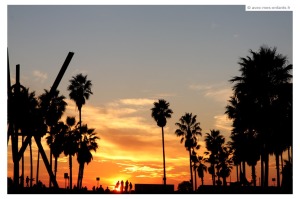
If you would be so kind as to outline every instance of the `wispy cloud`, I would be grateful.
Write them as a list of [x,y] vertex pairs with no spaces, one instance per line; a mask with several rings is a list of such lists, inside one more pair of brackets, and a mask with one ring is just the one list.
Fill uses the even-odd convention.
[[121,104],[128,105],[143,106],[148,105],[152,105],[154,102],[154,100],[145,98],[132,98],[130,99],[121,99],[119,100]]
[[232,128],[232,121],[229,119],[228,119],[227,115],[223,114],[225,115],[218,115],[214,116],[215,124],[214,123],[215,128],[223,132],[228,136],[230,135],[230,132]]
[[215,101],[219,102],[226,103],[230,96],[231,96],[232,92],[231,88],[229,87],[224,83],[221,83],[217,84],[210,85],[200,84],[191,84],[187,87],[192,90],[196,90],[204,94],[202,95],[205,97],[207,97],[212,99]]
[[231,89],[229,88],[222,88],[215,90],[211,89],[207,91],[206,90],[205,96],[213,99],[216,101],[223,102],[225,101],[226,102],[229,98],[231,94]]
[[37,81],[43,83],[48,77],[48,75],[47,74],[37,70],[34,70],[33,73],[34,78],[35,76],[35,81]]

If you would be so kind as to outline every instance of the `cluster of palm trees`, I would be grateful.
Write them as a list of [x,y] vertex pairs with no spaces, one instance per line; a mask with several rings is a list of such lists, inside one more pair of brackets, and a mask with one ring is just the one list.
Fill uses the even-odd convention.
[[[225,140],[218,130],[212,130],[210,135],[207,132],[205,139],[206,147],[209,152],[204,153],[210,157],[204,159],[204,156],[198,156],[196,151],[200,149],[199,141],[199,137],[202,136],[202,130],[198,121],[197,123],[197,115],[193,115],[192,113],[185,113],[175,124],[178,128],[175,132],[176,135],[181,138],[179,142],[184,143],[184,146],[188,152],[189,157],[190,175],[190,182],[192,186],[192,190],[197,190],[197,172],[203,186],[204,178],[204,174],[208,169],[213,179],[213,183],[215,186],[215,176],[222,177],[225,184],[226,184],[226,178],[230,175],[231,163],[231,151],[229,147],[223,146]],[[166,124],[166,119],[171,117],[171,115],[173,112],[169,107],[169,103],[163,99],[159,99],[158,102],[154,102],[154,107],[150,110],[152,110],[152,116],[157,123],[158,126],[162,128],[162,143],[163,151],[164,185],[166,185],[165,160],[164,147],[164,132],[163,128]],[[211,164],[209,168],[203,163],[207,162]],[[193,169],[194,171],[194,178],[193,175]]]
[[[91,151],[95,151],[98,147],[97,141],[99,138],[94,131],[96,129],[88,128],[87,124],[82,124],[81,117],[81,110],[86,101],[92,93],[91,88],[92,84],[90,80],[87,80],[87,76],[80,74],[75,75],[77,76],[73,76],[68,87],[69,95],[71,100],[74,100],[79,111],[79,122],[76,122],[75,117],[66,116],[66,122],[60,121],[66,109],[67,104],[65,101],[65,96],[61,95],[57,89],[53,94],[46,90],[39,97],[35,97],[35,92],[29,93],[29,89],[22,87],[21,91],[18,97],[14,96],[9,96],[8,101],[8,121],[16,123],[22,135],[22,138],[29,134],[34,135],[38,135],[39,140],[47,134],[46,141],[50,149],[50,166],[52,171],[53,157],[54,159],[54,175],[56,180],[58,159],[60,154],[64,153],[64,155],[69,156],[69,178],[70,189],[72,189],[72,158],[76,153],[79,166],[77,187],[81,189],[85,163],[89,163],[92,159],[92,155]],[[30,186],[32,186],[33,176],[33,170],[31,142],[29,143],[30,153],[30,161],[31,165],[30,174]],[[38,151],[36,179],[37,184],[39,181],[39,165],[40,151]],[[24,176],[24,157],[22,157],[22,176]],[[51,179],[49,182],[49,187],[51,187]]]
[[[192,172],[194,168],[195,189],[197,189],[196,178],[196,171],[203,182],[204,172],[208,171],[212,176],[212,185],[219,184],[227,185],[226,178],[230,176],[233,165],[237,167],[237,180],[242,184],[247,185],[251,184],[246,180],[246,163],[251,166],[253,186],[256,186],[256,172],[255,167],[258,161],[261,160],[261,186],[267,187],[269,178],[269,155],[275,155],[277,175],[277,186],[280,187],[280,177],[279,158],[281,155],[281,170],[283,170],[283,164],[282,153],[288,149],[288,163],[292,162],[290,151],[292,147],[292,76],[290,73],[292,69],[292,65],[288,64],[287,57],[281,55],[276,52],[276,48],[270,48],[265,46],[261,46],[258,52],[250,51],[252,57],[241,58],[239,63],[240,67],[241,76],[234,77],[230,81],[235,84],[233,87],[233,96],[231,96],[225,112],[229,118],[233,120],[232,130],[229,142],[225,143],[225,139],[219,130],[211,130],[205,137],[206,151],[203,156],[197,156],[197,150],[201,147],[198,143],[200,135],[202,136],[200,124],[196,119],[197,116],[190,113],[185,113],[175,125],[179,128],[174,132],[181,140],[189,154],[190,176],[190,182],[193,186],[193,176]],[[159,99],[151,110],[152,116],[162,130],[163,163],[164,171],[164,184],[166,184],[164,143],[164,133],[163,128],[166,124],[166,119],[171,117],[172,111],[169,107],[169,103],[163,99]],[[209,168],[203,163],[210,163]],[[220,179],[222,177],[223,184]]]
[[290,148],[292,148],[292,77],[291,73],[292,69],[292,65],[288,63],[287,57],[277,53],[277,49],[265,46],[261,46],[258,52],[250,51],[251,55],[244,58],[240,58],[239,62],[241,75],[235,77],[230,80],[234,84],[233,89],[234,92],[226,108],[226,113],[233,121],[233,128],[231,136],[235,165],[243,165],[240,169],[245,175],[245,162],[252,167],[252,181],[256,183],[255,166],[258,160],[261,159],[261,175],[260,182],[261,186],[267,187],[269,179],[269,155],[275,155],[277,179],[277,186],[280,187],[280,177],[279,158],[281,155],[281,171],[283,167],[282,153],[288,149],[288,161],[291,162]]

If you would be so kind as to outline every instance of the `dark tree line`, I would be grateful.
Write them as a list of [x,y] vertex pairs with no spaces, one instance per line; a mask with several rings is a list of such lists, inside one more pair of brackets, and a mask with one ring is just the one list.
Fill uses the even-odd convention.
[[[69,167],[70,189],[72,189],[72,157],[76,154],[79,165],[77,188],[81,188],[82,184],[84,165],[89,163],[92,159],[91,151],[95,151],[98,147],[97,141],[99,138],[94,131],[95,129],[88,128],[87,124],[82,124],[81,117],[81,111],[82,107],[85,103],[85,100],[89,99],[90,94],[92,94],[91,89],[92,84],[90,80],[87,80],[87,76],[79,74],[71,78],[68,88],[70,92],[70,99],[74,100],[79,110],[79,122],[77,123],[74,117],[67,116],[66,121],[60,121],[66,109],[67,104],[65,101],[65,96],[58,94],[60,93],[57,89],[52,96],[49,91],[45,89],[43,94],[38,97],[35,96],[35,92],[29,92],[29,88],[21,87],[20,93],[16,96],[15,92],[11,92],[14,94],[8,96],[8,122],[15,123],[22,135],[22,139],[24,142],[24,137],[30,135],[38,135],[39,140],[47,134],[46,141],[50,149],[50,166],[53,170],[53,163],[52,156],[54,159],[54,173],[55,179],[58,168],[58,158],[63,152],[65,156],[69,156]],[[40,153],[38,150],[37,166],[36,179],[33,178],[33,167],[31,141],[29,142],[30,156],[30,187],[32,187],[32,183],[34,180],[39,184],[39,161]],[[21,185],[24,186],[24,157],[22,157],[22,162]],[[51,181],[49,181],[49,187],[51,187]]]
[[[277,185],[280,188],[280,172],[287,171],[292,165],[291,151],[292,147],[292,92],[293,88],[292,77],[292,65],[288,63],[287,57],[277,53],[277,49],[263,46],[256,52],[250,50],[250,56],[240,58],[239,63],[241,75],[233,77],[230,82],[234,83],[232,90],[233,94],[228,101],[226,108],[225,114],[233,121],[232,130],[229,142],[225,143],[225,139],[219,130],[211,130],[210,133],[206,133],[204,138],[207,150],[203,156],[196,155],[201,146],[198,143],[201,132],[200,123],[196,121],[196,116],[191,113],[187,113],[180,118],[178,122],[174,124],[179,128],[174,132],[181,140],[189,154],[190,176],[190,181],[185,181],[185,185],[189,182],[192,190],[197,190],[196,177],[196,170],[203,183],[204,172],[208,171],[212,176],[212,185],[227,185],[226,178],[230,176],[231,170],[235,164],[237,173],[236,172],[238,182],[242,185],[257,185],[256,168],[257,162],[261,160],[261,172],[260,184],[264,187],[268,187],[269,175],[269,156],[274,154],[276,163]],[[251,167],[252,182],[248,182],[246,175],[246,163]],[[288,158],[284,171],[282,153],[287,150],[288,152]],[[151,110],[157,110],[157,105],[164,101],[163,107],[168,108],[169,104],[164,100],[160,100],[154,103],[155,107]],[[204,162],[209,163],[209,167],[205,166]],[[194,178],[192,173],[193,169],[195,173]],[[172,112],[169,112],[169,117]]]
[[[239,177],[244,178],[245,172],[245,162],[252,167],[252,174],[253,182],[256,183],[255,167],[258,160],[261,160],[261,186],[267,187],[269,179],[269,155],[275,155],[276,168],[277,172],[277,186],[280,187],[280,175],[279,158],[285,150],[289,150],[292,146],[292,65],[288,63],[287,57],[277,53],[277,49],[261,46],[258,52],[250,51],[250,56],[240,58],[239,62],[241,75],[233,77],[230,81],[234,84],[233,89],[233,93],[226,108],[226,113],[233,121],[233,128],[231,136],[232,142],[231,144],[234,150],[234,161],[237,166],[242,164],[241,173],[244,175]],[[289,156],[288,161],[292,162],[290,152],[288,151]]]

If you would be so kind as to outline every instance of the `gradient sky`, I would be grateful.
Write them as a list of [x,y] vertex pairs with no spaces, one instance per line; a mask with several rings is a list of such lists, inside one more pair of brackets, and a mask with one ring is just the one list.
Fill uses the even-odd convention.
[[[204,135],[212,129],[219,129],[229,142],[231,123],[224,114],[227,101],[232,93],[228,80],[239,73],[238,58],[249,55],[249,49],[256,51],[261,45],[276,46],[279,53],[287,56],[289,62],[293,64],[293,19],[292,12],[246,12],[243,5],[210,6],[198,5],[122,5],[92,5],[64,6],[44,5],[38,6],[22,5],[8,5],[7,10],[7,44],[9,49],[11,80],[15,82],[15,65],[21,64],[21,84],[40,95],[44,89],[50,89],[69,51],[74,52],[74,56],[58,88],[63,95],[67,97],[68,109],[61,120],[65,121],[66,116],[75,116],[78,120],[78,112],[74,102],[70,100],[67,88],[70,78],[79,73],[86,74],[91,81],[93,94],[82,109],[82,121],[95,130],[101,138],[97,152],[93,154],[93,161],[85,167],[83,185],[91,189],[96,183],[96,177],[100,177],[103,187],[114,185],[119,180],[128,180],[134,183],[162,183],[163,172],[162,163],[161,130],[151,116],[151,109],[154,101],[162,98],[169,102],[174,113],[165,128],[165,140],[167,183],[176,185],[185,180],[189,180],[189,170],[188,153],[174,133],[176,129],[175,124],[184,113],[191,112],[196,115],[202,129],[200,156],[205,150]],[[60,187],[65,187],[63,173],[68,172],[68,159],[63,154],[59,157],[57,180]],[[10,145],[7,152],[7,175],[13,178],[11,151]],[[275,176],[275,168],[274,157],[270,157],[270,179]],[[73,184],[77,182],[78,165],[74,157]],[[29,175],[29,149],[26,153],[25,176]],[[46,172],[40,172],[40,178],[47,186],[49,182]],[[204,184],[211,184],[211,176],[206,174]],[[236,181],[235,170],[232,170],[231,181]],[[36,155],[34,155],[34,179],[36,168]],[[260,176],[260,164],[256,169],[258,177]],[[33,154],[37,154],[37,149],[33,143]],[[246,178],[251,179],[250,167]],[[40,170],[45,171],[42,160]],[[48,156],[48,146],[43,146]]]

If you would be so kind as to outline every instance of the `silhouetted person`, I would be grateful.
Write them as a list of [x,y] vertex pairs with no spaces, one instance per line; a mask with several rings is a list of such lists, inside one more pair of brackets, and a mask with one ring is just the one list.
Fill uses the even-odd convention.
[[29,187],[29,177],[27,175],[26,180],[26,186]]
[[131,192],[132,188],[132,183],[130,181],[129,185],[129,189]]
[[99,190],[100,193],[104,193],[104,190],[101,184]]
[[128,192],[128,184],[129,186],[128,179],[125,183],[125,192]]
[[105,189],[105,193],[110,193],[110,191],[108,187]]
[[120,191],[122,194],[123,191],[124,183],[122,179],[121,184]]
[[120,183],[118,182],[120,181],[118,181],[115,186],[115,189],[118,189]]

